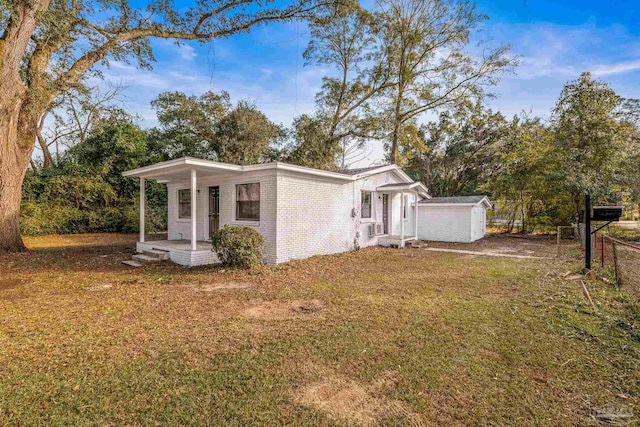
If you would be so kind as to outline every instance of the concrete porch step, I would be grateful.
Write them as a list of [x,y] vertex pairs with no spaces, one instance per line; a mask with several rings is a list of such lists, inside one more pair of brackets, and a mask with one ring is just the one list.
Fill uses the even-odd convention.
[[169,258],[169,251],[162,250],[156,249],[152,249],[150,250],[145,250],[144,249],[143,254],[148,256],[150,257],[157,258],[160,260],[168,260]]
[[145,254],[136,254],[132,256],[133,260],[144,264],[147,263],[159,262],[162,260],[159,258],[154,256],[150,256]]
[[121,262],[124,264],[135,268],[142,267],[143,265],[143,264],[137,261],[133,260],[125,260]]

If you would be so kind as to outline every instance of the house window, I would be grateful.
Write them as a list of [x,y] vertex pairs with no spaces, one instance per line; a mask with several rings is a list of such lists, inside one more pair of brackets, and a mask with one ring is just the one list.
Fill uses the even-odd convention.
[[372,216],[371,202],[372,200],[372,193],[368,191],[364,191],[363,190],[361,200],[362,198],[361,205],[361,217],[364,218],[371,218]]
[[178,191],[178,217],[181,219],[191,219],[191,189],[182,189]]
[[407,206],[409,202],[409,198],[408,196],[404,196],[403,211],[403,219],[407,219],[408,206],[407,208]]
[[249,220],[256,221],[260,220],[260,183],[251,183],[249,184],[236,184],[236,220]]

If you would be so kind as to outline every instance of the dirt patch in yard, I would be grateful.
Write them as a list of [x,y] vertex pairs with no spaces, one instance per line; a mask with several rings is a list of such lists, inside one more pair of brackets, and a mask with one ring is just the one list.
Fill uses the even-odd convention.
[[261,301],[257,302],[251,307],[244,311],[244,315],[250,317],[268,320],[284,320],[293,318],[316,317],[320,317],[325,306],[323,302],[314,298],[313,300],[276,301]]
[[98,285],[90,287],[85,288],[85,290],[90,292],[103,291],[109,289],[111,289],[113,285],[111,284],[101,284],[103,285]]
[[294,400],[299,404],[317,409],[325,413],[332,420],[365,427],[383,424],[385,420],[394,421],[403,420],[402,425],[415,426],[422,426],[426,425],[422,417],[401,401],[390,399],[381,393],[395,385],[394,374],[390,372],[384,374],[369,385],[364,385],[358,382],[333,374],[326,375],[321,381],[315,382],[301,388],[294,393]]
[[22,283],[19,279],[7,278],[3,279],[0,279],[0,291],[13,289],[19,287]]
[[207,292],[211,292],[229,290],[234,290],[247,289],[252,287],[253,285],[249,283],[245,282],[227,282],[229,283],[209,284],[198,286],[194,286],[193,289],[199,291]]
[[500,254],[556,258],[559,254],[561,258],[568,258],[579,257],[581,253],[578,240],[561,240],[559,248],[554,236],[533,236],[515,237],[508,235],[489,235],[484,238],[474,242],[466,243],[422,241],[417,244],[425,248],[433,248],[463,250],[489,254]]

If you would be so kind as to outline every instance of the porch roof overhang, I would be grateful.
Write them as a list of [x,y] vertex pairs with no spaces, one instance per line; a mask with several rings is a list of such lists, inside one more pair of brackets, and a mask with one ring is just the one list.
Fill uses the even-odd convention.
[[385,184],[377,187],[376,190],[380,192],[400,192],[404,191],[417,193],[421,196],[425,198],[430,199],[431,198],[425,185],[419,182],[405,182],[401,183]]
[[123,172],[122,175],[126,177],[133,177],[153,179],[161,181],[165,181],[186,180],[190,179],[191,170],[196,170],[199,177],[221,175],[231,175],[238,174],[242,172],[241,166],[189,157],[183,157],[177,159],[161,162],[147,166]]
[[278,170],[306,174],[326,179],[342,181],[354,181],[354,177],[335,172],[327,171],[279,162],[274,162],[250,165],[238,165],[189,157],[183,157],[174,160],[170,160],[123,172],[122,176],[154,179],[164,182],[189,180],[192,169],[196,170],[198,178],[217,176],[231,176],[249,172],[269,170]]

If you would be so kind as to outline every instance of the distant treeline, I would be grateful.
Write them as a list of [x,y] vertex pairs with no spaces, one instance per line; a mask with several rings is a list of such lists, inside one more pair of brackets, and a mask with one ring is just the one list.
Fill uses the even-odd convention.
[[[586,73],[566,85],[548,121],[523,114],[510,119],[488,109],[480,102],[463,102],[442,111],[437,121],[405,127],[406,132],[399,141],[396,161],[415,179],[424,182],[434,196],[485,194],[500,203],[502,220],[517,220],[521,231],[529,231],[574,223],[581,218],[583,192],[589,191],[596,203],[621,203],[628,207],[640,205],[640,152],[637,101],[620,98],[609,86]],[[249,164],[276,160],[331,170],[349,166],[342,148],[334,152],[319,117],[301,116],[289,130],[272,122],[252,104],[242,101],[232,105],[228,94],[208,92],[198,97],[172,92],[159,95],[152,103],[160,125],[151,129],[141,129],[136,119],[121,109],[111,107],[95,108],[91,123],[84,133],[61,139],[67,148],[51,154],[48,163],[33,164],[24,181],[21,226],[23,234],[73,233],[106,231],[132,232],[138,229],[138,184],[136,180],[123,178],[120,172],[152,163],[186,155],[239,164]],[[149,231],[165,230],[166,224],[166,191],[163,185],[149,182],[147,192],[148,203],[147,226]],[[370,144],[385,144],[385,140],[369,139]]]

